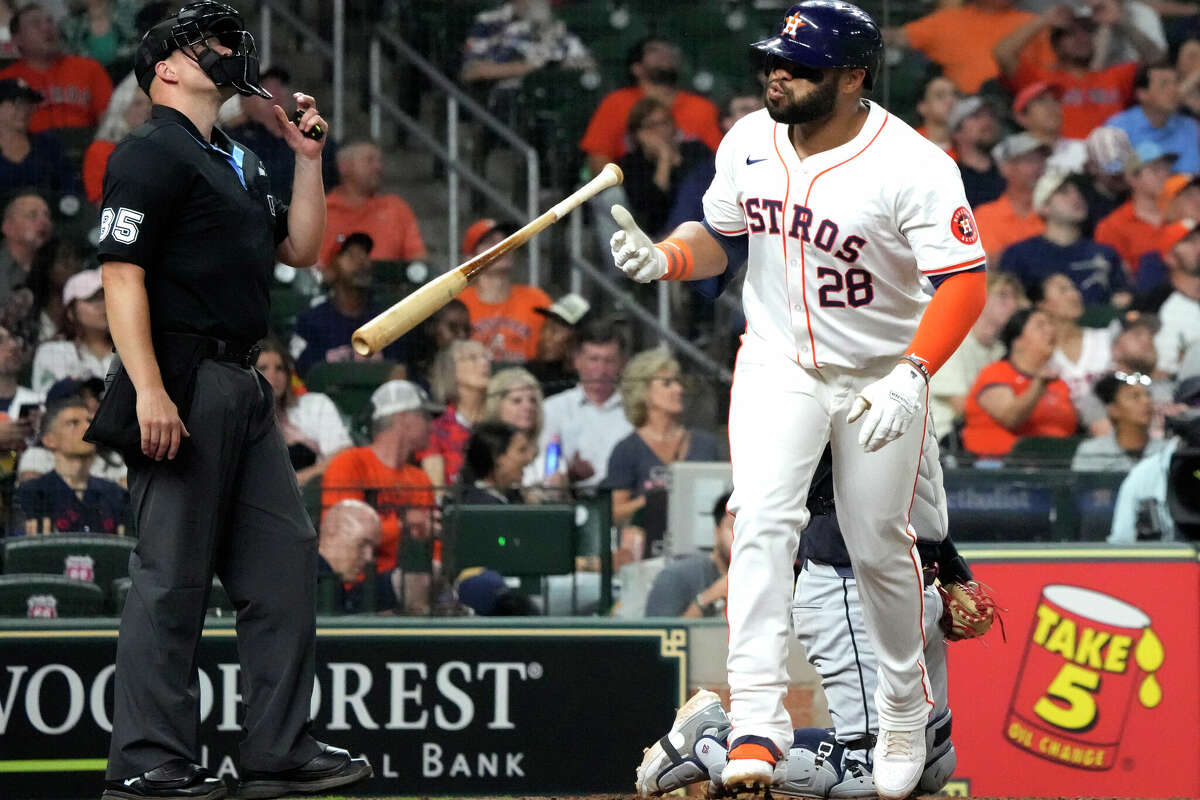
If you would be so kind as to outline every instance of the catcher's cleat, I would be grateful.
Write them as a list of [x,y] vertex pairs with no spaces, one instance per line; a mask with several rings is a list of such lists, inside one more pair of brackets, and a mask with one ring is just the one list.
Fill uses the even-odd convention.
[[696,692],[676,714],[675,720],[669,733],[645,751],[642,762],[636,772],[636,788],[639,797],[653,797],[682,788],[687,785],[720,778],[720,769],[726,764],[726,739],[732,727],[718,697],[714,692],[701,689]]
[[721,773],[721,782],[726,792],[736,793],[770,788],[774,781],[775,768],[781,759],[781,755],[772,743],[762,737],[752,736],[743,736],[733,742],[729,754],[729,759]]

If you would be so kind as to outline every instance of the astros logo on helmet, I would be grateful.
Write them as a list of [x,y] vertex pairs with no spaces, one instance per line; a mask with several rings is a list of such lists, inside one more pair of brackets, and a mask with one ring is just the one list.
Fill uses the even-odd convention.
[[787,17],[782,33],[788,35],[792,35],[794,36],[799,28],[805,25],[805,23],[800,14],[795,13]]

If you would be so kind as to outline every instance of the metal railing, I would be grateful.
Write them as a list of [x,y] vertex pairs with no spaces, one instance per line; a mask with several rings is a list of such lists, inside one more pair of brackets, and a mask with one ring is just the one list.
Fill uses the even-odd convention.
[[[538,198],[540,181],[538,153],[532,146],[465,92],[399,36],[381,25],[372,29],[369,56],[370,128],[372,137],[378,139],[382,133],[382,117],[385,113],[446,164],[448,183],[448,243],[449,263],[456,264],[460,261],[459,244],[459,178],[465,180],[521,225],[539,215]],[[461,161],[458,152],[460,111],[465,111],[514,149],[526,162],[527,197],[526,208],[522,210],[487,182],[486,178]],[[444,146],[419,123],[382,92],[383,47],[384,43],[423,75],[447,100],[446,142]],[[528,243],[529,282],[536,286],[540,285],[539,262],[539,244],[536,237]]]
[[272,61],[274,23],[276,18],[297,34],[332,66],[332,124],[337,136],[343,136],[345,112],[344,94],[345,80],[345,59],[344,54],[345,32],[345,0],[331,0],[333,20],[332,42],[328,42],[314,29],[306,23],[285,3],[280,0],[257,0],[260,4],[260,21],[259,50],[263,64],[270,66]]

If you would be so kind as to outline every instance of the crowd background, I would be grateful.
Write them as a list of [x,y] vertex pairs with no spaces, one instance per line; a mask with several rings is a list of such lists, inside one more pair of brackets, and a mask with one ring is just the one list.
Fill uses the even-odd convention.
[[[396,613],[533,613],[546,610],[554,591],[473,563],[445,569],[447,522],[456,506],[602,503],[612,526],[576,554],[573,593],[581,576],[593,611],[611,559],[620,614],[641,614],[647,597],[721,595],[724,514],[714,507],[716,555],[701,554],[681,586],[651,588],[659,570],[672,463],[728,461],[724,421],[733,356],[742,327],[736,275],[716,300],[717,284],[645,288],[619,281],[607,258],[607,203],[620,199],[654,237],[698,216],[720,138],[741,117],[761,108],[761,86],[745,46],[775,26],[785,2],[541,0],[348,3],[345,130],[335,130],[324,151],[328,223],[319,263],[301,271],[279,266],[272,287],[272,333],[257,364],[270,381],[297,477],[319,531],[327,610]],[[989,262],[989,301],[965,343],[931,383],[931,412],[947,471],[953,533],[961,540],[1082,539],[1122,543],[1193,538],[1200,520],[1200,491],[1178,467],[1200,441],[1200,29],[1200,5],[1180,0],[1091,0],[1064,6],[1043,0],[864,3],[884,27],[888,59],[874,96],[957,160]],[[0,0],[0,495],[8,537],[75,532],[131,535],[123,460],[82,441],[113,354],[94,249],[99,238],[137,222],[98,208],[106,160],[118,141],[148,117],[151,105],[129,74],[138,33],[172,10],[172,3],[131,0]],[[359,359],[348,346],[352,330],[428,278],[497,243],[519,225],[482,192],[467,192],[457,209],[469,223],[447,248],[447,169],[403,126],[369,138],[366,45],[374,25],[386,26],[539,153],[538,199],[548,205],[611,160],[623,167],[625,185],[583,213],[583,245],[556,228],[544,237],[547,268],[531,286],[523,252],[506,255],[441,312],[370,360]],[[276,99],[236,98],[222,110],[222,127],[260,157],[280,198],[289,195],[293,157],[280,135],[272,103],[291,113],[291,91],[303,88],[328,106],[330,70],[309,57],[301,35],[278,32],[261,82]],[[492,127],[466,125],[459,158],[514,202],[529,191],[519,156]],[[436,138],[446,136],[445,94],[409,65],[389,69],[384,94]],[[314,31],[331,31],[331,3],[301,2],[293,10]],[[601,274],[583,283],[569,252],[580,248]],[[254,21],[262,5],[234,2]],[[696,613],[655,603],[653,613]]]

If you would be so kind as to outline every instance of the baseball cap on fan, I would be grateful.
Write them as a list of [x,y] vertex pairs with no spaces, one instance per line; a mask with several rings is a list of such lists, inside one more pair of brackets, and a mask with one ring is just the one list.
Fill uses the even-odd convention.
[[973,95],[961,98],[956,101],[947,117],[946,125],[952,132],[957,131],[964,121],[982,110],[987,110],[995,113],[995,107],[985,97],[978,95]]
[[1050,199],[1063,185],[1069,179],[1069,172],[1053,169],[1046,169],[1035,183],[1032,194],[1032,202],[1034,211],[1040,214],[1045,208]]
[[69,305],[73,300],[89,299],[102,289],[101,268],[95,268],[81,271],[70,277],[63,286],[63,300],[64,306]]
[[535,312],[544,316],[552,317],[569,327],[577,327],[590,310],[590,304],[578,294],[570,293],[560,298],[547,307],[534,308]]
[[1167,151],[1153,141],[1143,141],[1134,148],[1132,156],[1125,162],[1125,175],[1132,176],[1144,167],[1152,163],[1165,160],[1170,164],[1174,164],[1180,156],[1176,153]]
[[397,379],[388,381],[374,391],[370,399],[372,406],[372,419],[379,419],[397,413],[420,410],[435,414],[443,411],[444,407],[432,401],[428,394],[418,386],[408,381]]
[[362,247],[368,255],[373,249],[374,243],[371,236],[363,232],[354,232],[349,234],[342,234],[338,235],[337,240],[339,243],[338,253],[343,253],[349,248],[356,245]]
[[1085,141],[1087,160],[1101,172],[1111,175],[1123,174],[1126,164],[1133,154],[1133,148],[1127,134],[1120,128],[1101,126],[1091,131]]
[[506,236],[514,232],[513,228],[490,218],[483,218],[471,224],[464,233],[462,243],[461,252],[465,255],[473,255],[481,240],[493,232],[500,232]]
[[1055,84],[1044,81],[1039,81],[1030,84],[1017,93],[1014,99],[1012,108],[1014,113],[1020,114],[1036,99],[1046,94],[1052,94],[1057,98],[1061,97],[1061,88]]
[[1022,132],[1007,136],[992,149],[991,155],[999,164],[1040,150],[1044,155],[1049,156],[1051,152],[1051,148],[1029,133]]

